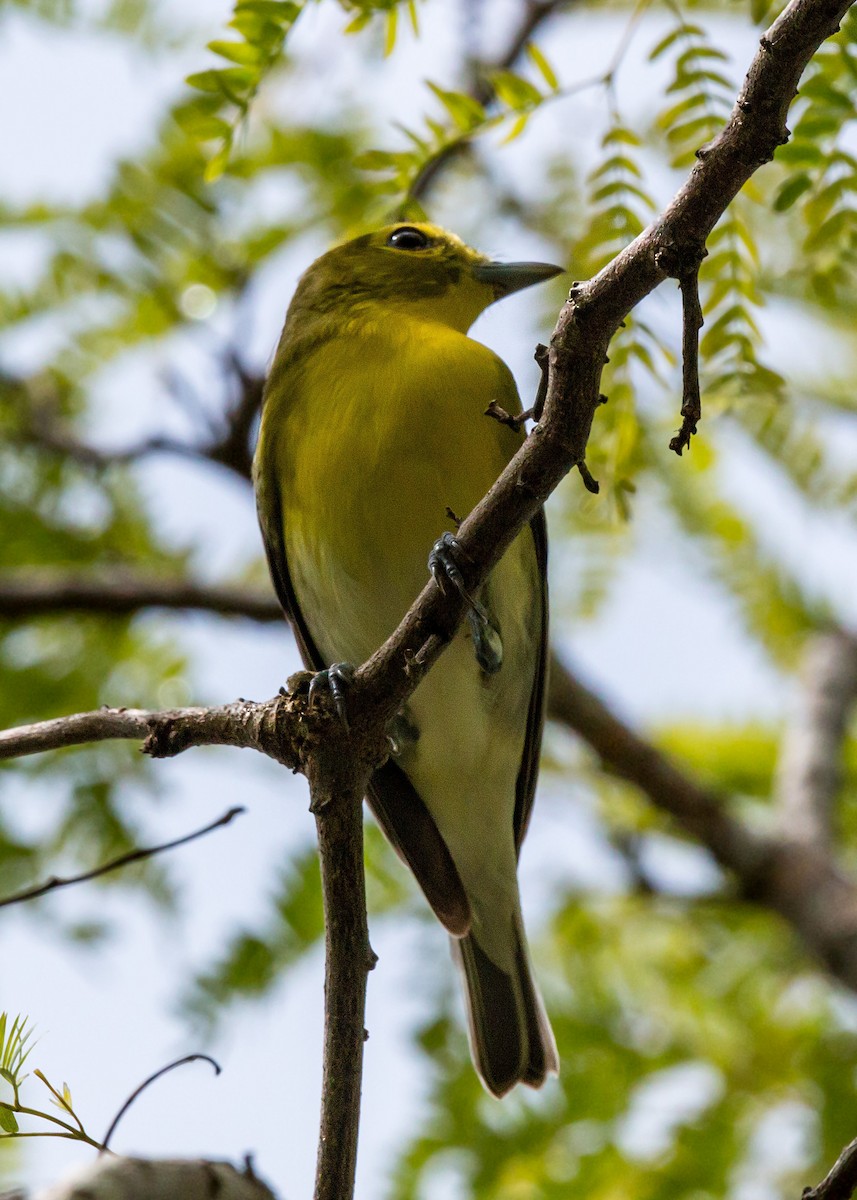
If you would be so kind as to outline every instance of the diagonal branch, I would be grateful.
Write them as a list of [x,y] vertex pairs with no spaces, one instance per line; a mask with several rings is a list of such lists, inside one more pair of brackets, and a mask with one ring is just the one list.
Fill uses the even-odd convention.
[[550,666],[549,713],[584,738],[599,756],[604,767],[638,787],[655,806],[675,820],[679,827],[709,849],[718,862],[734,875],[744,899],[777,912],[792,925],[811,954],[852,991],[857,991],[857,885],[840,870],[830,853],[816,845],[757,833],[728,813],[725,796],[698,784],[669,758],[622,721],[554,657]]
[[[464,583],[473,595],[514,539],[572,467],[584,463],[593,418],[599,404],[601,375],[610,340],[629,311],[667,277],[657,258],[665,248],[682,262],[701,258],[707,236],[742,186],[788,137],[784,121],[803,69],[822,42],[837,30],[850,0],[793,0],[762,39],[730,118],[716,139],[698,152],[699,161],[667,210],[591,281],[573,286],[554,330],[549,357],[549,382],[543,417],[497,482],[461,525],[457,535],[467,563]],[[452,637],[463,617],[463,603],[455,597],[444,597],[430,581],[392,636],[355,675],[354,704],[364,728],[377,727],[392,718]]]
[[202,828],[173,840],[154,846],[137,848],[87,871],[73,876],[61,877],[53,876],[40,884],[0,899],[0,909],[39,898],[51,892],[94,879],[186,844],[232,822],[234,818],[244,813],[246,809],[234,806],[218,819]]
[[801,1200],[849,1200],[857,1188],[857,1139],[853,1139],[841,1152],[834,1165],[823,1180],[817,1186],[804,1188]]

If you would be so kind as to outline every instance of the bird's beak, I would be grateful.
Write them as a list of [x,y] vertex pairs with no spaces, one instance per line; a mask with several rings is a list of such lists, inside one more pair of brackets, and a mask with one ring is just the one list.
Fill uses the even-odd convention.
[[473,267],[472,272],[475,279],[490,286],[494,292],[496,300],[522,289],[544,281],[564,272],[564,268],[550,264],[534,262],[505,263],[485,262]]

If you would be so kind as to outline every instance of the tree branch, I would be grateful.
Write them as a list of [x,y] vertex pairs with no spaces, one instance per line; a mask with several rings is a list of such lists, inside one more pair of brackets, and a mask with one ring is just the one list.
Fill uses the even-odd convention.
[[[306,718],[304,697],[280,695],[264,702],[240,701],[212,708],[194,707],[162,711],[110,708],[53,719],[0,732],[0,761],[88,743],[112,739],[143,740],[142,751],[154,758],[172,757],[193,746],[224,745],[257,750],[293,770],[303,769],[303,757],[313,741]],[[320,728],[325,722],[323,713],[315,713],[312,725]]]
[[53,576],[43,573],[25,578],[19,573],[0,576],[0,618],[16,619],[75,612],[127,616],[148,608],[207,611],[223,616],[243,617],[264,622],[283,622],[283,610],[270,591],[240,586],[207,585],[190,580],[137,576],[120,572],[109,575]]
[[834,1165],[823,1181],[814,1187],[805,1187],[800,1200],[849,1200],[857,1186],[857,1139],[855,1139],[841,1152]]
[[[350,696],[351,731],[346,734],[322,712],[308,721],[304,703],[288,696],[258,706],[240,702],[217,710],[180,710],[167,714],[137,713],[130,719],[118,709],[45,724],[3,736],[0,746],[19,754],[82,740],[81,721],[90,737],[145,736],[145,751],[163,757],[195,744],[248,745],[307,772],[320,825],[327,921],[348,923],[328,954],[325,1049],[326,1069],[316,1200],[344,1200],[352,1194],[362,1048],[354,1049],[359,1016],[360,1035],[369,949],[359,926],[365,919],[359,846],[360,803],[369,771],[385,754],[383,730],[457,631],[463,616],[463,602],[429,582],[394,634],[356,673]],[[573,287],[554,330],[549,355],[549,380],[543,416],[504,473],[459,528],[465,587],[472,595],[572,466],[585,473],[586,447],[600,396],[600,380],[609,343],[626,314],[667,277],[658,257],[666,250],[681,262],[700,256],[711,229],[743,185],[786,139],[785,117],[803,69],[823,40],[837,29],[849,0],[792,0],[761,42],[729,121],[713,143],[698,152],[699,161],[667,211],[591,281]],[[630,735],[625,749],[643,752],[641,774],[674,785],[663,792],[676,818],[702,837],[708,835],[721,862],[734,868],[754,899],[760,896],[789,918],[841,979],[857,983],[857,893],[817,850],[756,838],[721,810],[718,799],[692,787],[664,760],[618,723],[613,736]],[[334,981],[337,989],[356,989],[345,1014],[334,1008]],[[337,1078],[337,1054],[345,1053],[347,1078]],[[299,706],[302,719],[280,719]],[[310,728],[322,735],[307,744]],[[332,823],[322,832],[322,815]]]
[[19,394],[19,402],[25,409],[20,428],[11,435],[21,444],[35,446],[94,470],[104,470],[112,466],[138,462],[152,455],[167,454],[217,463],[248,481],[251,477],[252,459],[250,435],[260,408],[264,379],[246,371],[235,352],[227,356],[228,369],[237,386],[234,400],[228,404],[219,425],[207,425],[198,442],[185,442],[162,436],[148,438],[128,447],[106,450],[88,444],[63,427],[55,398],[46,389],[45,381],[39,377],[35,382],[36,395],[30,396],[31,381],[5,378],[0,381]]
[[[463,522],[457,534],[465,558],[464,581],[470,594],[477,590],[514,539],[572,467],[584,463],[593,416],[600,402],[600,381],[609,342],[628,312],[667,277],[658,259],[665,249],[679,263],[700,259],[709,232],[742,186],[786,139],[785,117],[803,69],[824,39],[835,32],[850,0],[792,0],[760,43],[731,116],[716,140],[698,152],[699,161],[666,212],[589,282],[574,285],[553,332],[549,357],[549,380],[543,418],[490,491]],[[430,581],[392,636],[356,674],[351,698],[364,728],[383,726],[397,711],[450,640],[463,617],[463,603],[454,596],[444,597]]]
[[[857,890],[837,869],[825,846],[813,849],[785,829],[783,839],[765,839],[728,814],[725,797],[705,788],[622,720],[554,656],[551,665],[547,715],[582,738],[597,754],[605,769],[637,786],[654,806],[669,815],[736,877],[743,896],[786,917],[804,940],[808,949],[851,989],[857,990]],[[147,739],[147,752],[167,755],[195,745],[229,744],[254,748],[297,770],[305,746],[299,735],[307,729],[298,698],[279,697],[259,705],[244,701],[214,709],[195,708],[166,713],[106,709],[0,733],[0,760],[108,738]],[[170,581],[127,579],[114,584],[71,583],[54,593],[61,603],[86,605],[90,611],[129,613],[151,604],[176,609],[191,608],[266,621],[283,619],[278,606],[262,594]],[[0,584],[0,613],[8,616],[26,593]],[[41,612],[56,611],[48,585],[36,585],[32,594],[41,596]],[[414,661],[412,670],[421,672],[421,663]],[[359,711],[351,696],[350,710]]]
[[832,856],[815,845],[756,833],[726,812],[726,797],[695,782],[667,757],[618,718],[554,657],[551,664],[548,706],[551,715],[582,736],[598,754],[605,768],[638,787],[658,809],[668,814],[688,834],[708,848],[718,862],[734,875],[744,900],[773,909],[793,926],[809,952],[844,984],[857,993],[857,886],[840,871]]
[[835,800],[842,783],[842,752],[850,712],[857,701],[857,638],[840,630],[832,630],[809,639],[803,661],[797,703],[784,733],[775,789],[783,834],[799,843],[812,843],[825,851],[831,847]]
[[325,1023],[321,1115],[314,1200],[345,1200],[353,1195],[356,1168],[364,1042],[367,1036],[364,1026],[367,975],[377,961],[368,940],[363,849],[363,799],[376,758],[367,758],[362,747],[353,744],[349,733],[340,725],[309,760],[308,774],[319,844],[325,927]]
[[198,830],[168,842],[151,847],[141,847],[121,855],[88,871],[72,876],[62,877],[52,876],[41,884],[0,899],[0,909],[35,899],[62,888],[91,880],[188,843],[230,823],[237,816],[247,811],[242,807],[233,807],[215,821]]

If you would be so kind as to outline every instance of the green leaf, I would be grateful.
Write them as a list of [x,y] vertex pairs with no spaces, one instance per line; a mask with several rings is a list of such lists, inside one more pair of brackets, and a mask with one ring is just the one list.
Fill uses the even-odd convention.
[[235,63],[254,67],[259,64],[263,57],[256,47],[245,42],[221,40],[215,40],[208,43],[208,49],[222,58]]
[[345,27],[344,32],[349,35],[361,32],[372,21],[374,14],[370,11],[364,11],[355,16]]
[[224,144],[212,157],[205,166],[204,175],[205,182],[210,183],[216,182],[223,174],[228,164],[231,147],[231,137]]
[[506,145],[517,139],[525,131],[529,118],[529,114],[522,114],[517,116],[507,134],[502,140],[502,144]]
[[194,73],[186,77],[185,82],[190,86],[204,92],[222,95],[223,90],[221,84],[218,71],[213,69],[203,71]]
[[687,96],[659,115],[656,122],[658,127],[663,130],[671,127],[681,115],[695,108],[707,105],[707,97],[702,93],[697,92]]
[[375,171],[386,171],[397,165],[397,155],[391,152],[374,149],[359,154],[355,159],[355,164],[360,170]]
[[671,31],[655,45],[649,54],[649,60],[654,61],[660,57],[680,39],[691,37],[705,37],[705,31],[699,26],[682,24]]
[[784,183],[777,194],[773,206],[775,211],[783,212],[793,206],[797,200],[811,188],[812,182],[808,174],[802,173],[791,178]]
[[301,13],[303,5],[292,0],[238,0],[235,11],[238,16],[244,13],[252,13],[269,18],[281,26],[286,26],[294,22]]
[[443,106],[458,129],[466,133],[471,131],[485,119],[485,111],[482,105],[472,97],[464,93],[445,90],[430,81],[426,84]]
[[385,22],[384,57],[389,57],[394,51],[396,42],[398,23],[398,10],[394,6],[386,15]]
[[174,111],[174,118],[183,129],[192,136],[200,140],[206,140],[222,137],[230,137],[231,127],[225,119],[205,112],[194,106],[190,105]]
[[621,125],[614,125],[607,131],[602,140],[602,145],[605,149],[615,145],[629,145],[637,147],[642,144],[641,139],[635,132]]
[[504,70],[491,72],[490,81],[499,100],[514,111],[539,106],[543,101],[544,97],[532,83],[511,71]]
[[0,1130],[8,1134],[14,1134],[19,1132],[19,1126],[14,1113],[11,1109],[0,1102]]
[[534,42],[528,43],[526,51],[528,56],[539,72],[550,90],[554,92],[559,91],[559,83],[556,74],[547,59],[543,53]]

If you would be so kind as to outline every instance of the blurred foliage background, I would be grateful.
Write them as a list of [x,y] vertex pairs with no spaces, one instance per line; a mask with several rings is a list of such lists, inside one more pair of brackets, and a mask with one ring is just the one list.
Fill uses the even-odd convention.
[[[563,0],[238,1],[232,11],[202,2],[180,10],[152,0],[6,0],[0,30],[77,51],[84,43],[132,64],[146,95],[145,118],[83,183],[40,160],[39,138],[26,139],[26,104],[6,103],[4,120],[24,129],[0,183],[0,720],[4,726],[115,703],[156,707],[228,699],[213,669],[223,617],[179,616],[132,600],[138,583],[270,595],[257,540],[228,532],[237,505],[251,513],[249,466],[261,380],[296,274],[331,241],[391,217],[428,215],[494,255],[568,262],[572,278],[586,278],[607,263],[663,206],[730,110],[760,32],[779,10],[764,0]],[[801,664],[818,634],[857,622],[854,316],[857,311],[857,19],[850,18],[811,64],[791,116],[792,140],[746,187],[715,230],[703,270],[702,429],[681,460],[667,451],[680,406],[680,313],[672,284],[644,303],[614,341],[588,458],[600,495],[570,478],[552,502],[554,644],[575,654],[595,628],[628,647],[621,622],[639,608],[638,640],[609,684],[648,732],[752,830],[777,831],[783,819],[778,771],[790,732],[785,698],[801,693]],[[406,875],[373,829],[368,844],[372,928],[405,924],[419,949],[408,984],[422,1001],[410,1028],[419,1100],[404,1132],[357,1193],[369,1197],[694,1197],[778,1198],[816,1180],[857,1130],[857,999],[827,976],[783,919],[745,900],[710,856],[561,728],[548,735],[540,803],[523,876],[539,893],[531,937],[564,1067],[558,1084],[494,1104],[472,1074],[446,950]],[[0,890],[3,895],[59,869],[87,868],[157,830],[170,764],[148,764],[130,746],[109,744],[7,764],[0,775]],[[252,921],[225,920],[166,992],[197,1039],[215,1047],[241,1005],[263,1005],[317,949],[321,931],[319,883],[308,827],[269,868]],[[182,861],[164,859],[105,881],[74,907],[53,899],[14,916],[18,936],[75,943],[84,956],[124,930],[128,904],[155,907],[166,925],[187,917]],[[569,282],[561,279],[497,328],[525,393],[536,384],[530,351],[548,333]],[[829,851],[852,868],[857,756],[847,738]],[[671,632],[638,583],[641,566],[678,583]],[[124,606],[66,597],[69,579],[95,592],[124,583],[132,597]],[[731,680],[734,650],[721,654],[708,606],[718,606],[747,666]],[[5,953],[0,1006],[17,1010],[15,971]],[[682,704],[660,686],[661,667],[685,681]],[[276,787],[271,769],[242,761],[242,770]],[[85,161],[86,125],[74,131],[73,160]],[[363,1128],[388,1120],[382,1106],[367,1104]],[[19,599],[22,581],[41,590],[40,608]],[[201,535],[192,507],[205,506],[211,527]]]

